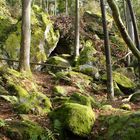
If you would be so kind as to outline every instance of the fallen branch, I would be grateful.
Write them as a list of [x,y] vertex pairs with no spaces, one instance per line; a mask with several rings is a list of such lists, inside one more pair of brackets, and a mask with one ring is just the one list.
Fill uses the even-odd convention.
[[[63,68],[67,69],[69,67],[64,66],[60,66],[51,64],[41,63],[34,62],[30,62],[31,65],[35,65],[48,66],[54,67]],[[0,60],[9,61],[19,63],[19,60],[10,59],[4,58],[0,58]]]

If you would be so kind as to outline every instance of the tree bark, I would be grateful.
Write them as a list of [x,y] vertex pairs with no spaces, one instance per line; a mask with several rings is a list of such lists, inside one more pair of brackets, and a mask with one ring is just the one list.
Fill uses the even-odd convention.
[[56,13],[57,9],[57,0],[55,0],[54,7],[54,14],[56,17],[57,11]]
[[[133,42],[135,42],[134,35],[134,30],[132,21],[129,8],[128,9],[128,5],[125,1],[125,3],[126,7],[125,5],[126,13],[126,20],[127,30],[130,37]],[[131,62],[131,58],[130,55],[128,55],[127,60],[127,62],[128,66],[129,66]],[[128,49],[128,52],[130,52],[130,49]]]
[[68,14],[68,0],[65,0],[65,7],[66,17]]
[[113,17],[116,24],[124,40],[129,48],[135,56],[136,57],[140,60],[140,54],[139,50],[138,50],[128,34],[126,29],[121,19],[119,11],[117,6],[114,0],[107,0],[110,7],[111,8]]
[[[136,21],[136,19],[132,5],[132,4],[131,0],[126,0],[128,5],[131,17],[134,29],[135,42],[138,50],[140,51],[140,45],[139,38],[138,29]],[[138,67],[139,79],[140,77],[140,63],[138,59]]]
[[102,17],[103,28],[104,36],[104,43],[105,49],[106,63],[107,79],[107,83],[108,99],[109,99],[113,100],[114,96],[114,91],[113,82],[112,69],[111,58],[111,54],[109,42],[109,37],[107,28],[106,13],[104,0],[100,0],[101,9]]
[[79,54],[79,48],[80,38],[79,40],[80,36],[80,32],[79,34],[80,26],[80,21],[79,8],[79,0],[75,0],[75,12],[76,10],[75,19],[75,48],[74,53],[75,61],[77,61]]
[[46,0],[46,3],[47,13],[49,13],[49,0]]
[[30,71],[30,49],[31,35],[31,31],[30,27],[31,29],[30,25],[31,26],[30,22],[31,14],[31,1],[33,0],[22,0],[22,24],[21,37],[21,41],[20,56],[19,70],[22,71]]
[[131,0],[126,0],[128,5],[131,17],[134,29],[134,33],[136,45],[138,50],[140,50],[140,44],[139,40],[138,29],[136,21],[136,18],[134,14],[134,10],[133,9]]

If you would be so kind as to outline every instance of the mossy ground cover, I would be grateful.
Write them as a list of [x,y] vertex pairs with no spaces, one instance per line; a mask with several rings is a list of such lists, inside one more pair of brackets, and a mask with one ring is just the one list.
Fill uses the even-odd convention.
[[[14,70],[5,68],[1,68],[1,74],[0,72],[1,81],[1,95],[9,97],[9,101],[17,103],[18,98],[18,104],[16,104],[16,108],[11,104],[4,100],[0,104],[1,111],[0,118],[6,119],[10,119],[12,123],[9,123],[10,133],[10,138],[16,135],[18,140],[19,137],[24,140],[24,138],[28,139],[32,135],[35,139],[41,135],[43,137],[45,136],[41,133],[46,131],[44,128],[52,128],[52,133],[57,137],[59,136],[56,134],[60,134],[59,138],[64,139],[68,137],[70,138],[69,133],[70,132],[72,137],[77,137],[77,135],[86,139],[90,136],[98,139],[103,138],[101,139],[113,137],[114,138],[120,136],[126,138],[137,138],[139,130],[140,129],[134,130],[131,122],[134,126],[139,123],[138,115],[134,115],[136,110],[134,103],[123,104],[121,100],[118,102],[107,102],[103,94],[94,94],[94,92],[90,93],[87,89],[76,84],[71,84],[60,81],[56,81],[56,77],[53,75],[49,75],[46,73],[36,73],[31,76],[36,75],[35,79],[32,80],[33,77],[26,75],[24,75]],[[89,80],[91,80],[90,76],[86,76],[77,72],[68,72],[65,76],[71,80],[74,78],[75,80],[83,77]],[[25,113],[28,117],[21,117],[27,120],[38,122],[40,125],[36,127],[29,124],[25,124],[19,119],[21,115],[16,113]],[[55,86],[59,88],[61,87],[67,94],[58,95],[54,92],[56,92]],[[51,107],[50,100],[48,103],[48,98],[46,98],[46,94],[52,102],[52,108],[47,109],[49,105]],[[33,136],[31,130],[35,131],[35,129],[39,130],[37,134]],[[69,91],[67,86],[75,89],[75,91]],[[17,125],[12,126],[14,122],[18,123],[18,128]],[[123,125],[128,119],[128,124]],[[43,108],[45,109],[43,114],[41,113]],[[49,117],[45,115],[49,112]],[[127,136],[130,131],[131,135]],[[16,97],[15,101],[12,97]],[[0,125],[4,125],[3,121]],[[4,126],[4,130],[8,128]],[[21,129],[18,129],[20,125]],[[25,132],[26,129],[29,132]],[[94,136],[91,135],[93,132]],[[3,99],[1,97],[0,101]],[[27,110],[28,108],[32,110]],[[102,131],[101,129],[105,127]],[[98,131],[97,135],[95,133]],[[9,133],[6,133],[5,136]],[[44,116],[40,116],[40,114]],[[46,99],[47,101],[43,100]],[[49,121],[52,120],[52,122]]]

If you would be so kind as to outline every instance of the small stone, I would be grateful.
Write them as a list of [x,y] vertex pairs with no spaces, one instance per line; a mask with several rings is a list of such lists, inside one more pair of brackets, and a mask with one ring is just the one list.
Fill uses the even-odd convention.
[[132,109],[130,105],[128,104],[122,104],[120,107],[120,109],[127,110],[131,110]]

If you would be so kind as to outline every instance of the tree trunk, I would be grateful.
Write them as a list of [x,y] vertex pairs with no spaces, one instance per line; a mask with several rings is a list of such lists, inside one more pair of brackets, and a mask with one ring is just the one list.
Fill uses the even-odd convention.
[[56,17],[57,5],[57,1],[55,0],[54,7],[54,14]]
[[113,17],[118,28],[124,40],[129,48],[136,57],[140,60],[140,54],[139,50],[138,50],[128,34],[126,29],[121,19],[120,15],[119,10],[114,0],[107,0],[110,7],[111,8]]
[[[133,42],[134,42],[134,30],[131,17],[129,7],[128,9],[128,5],[126,2],[125,6],[126,4],[125,8],[126,6],[126,20],[127,30],[130,37]],[[128,67],[130,64],[131,60],[130,55],[128,55],[127,59]],[[130,49],[128,49],[128,54],[130,51]]]
[[[135,42],[138,50],[140,51],[140,45],[139,38],[138,29],[136,21],[136,16],[135,18],[134,11],[132,5],[131,0],[126,0],[128,5],[131,17],[134,29]],[[140,77],[140,63],[138,59],[138,67],[139,79]]]
[[66,17],[68,14],[68,0],[65,0],[65,7]]
[[46,3],[47,13],[49,13],[49,0],[46,0]]
[[134,32],[136,45],[139,51],[140,49],[140,44],[139,40],[138,29],[136,21],[136,16],[135,18],[134,11],[132,5],[131,0],[126,0],[128,5],[131,17],[134,29]]
[[79,0],[75,0],[75,8],[76,6],[75,11],[76,11],[75,18],[75,48],[74,55],[75,61],[77,61],[79,54],[79,47],[80,39],[79,41],[80,35],[79,31],[80,29],[80,21],[79,8]]
[[22,71],[30,71],[30,50],[31,34],[31,29],[30,25],[31,26],[30,22],[31,10],[31,1],[33,0],[22,0],[22,24],[21,37],[21,41],[20,56],[19,70]]
[[100,0],[100,1],[102,16],[103,29],[104,35],[104,44],[105,48],[106,62],[107,79],[107,83],[108,99],[109,99],[113,100],[114,96],[114,91],[113,82],[112,71],[111,58],[111,54],[109,42],[109,37],[107,28],[106,13],[104,0]]

